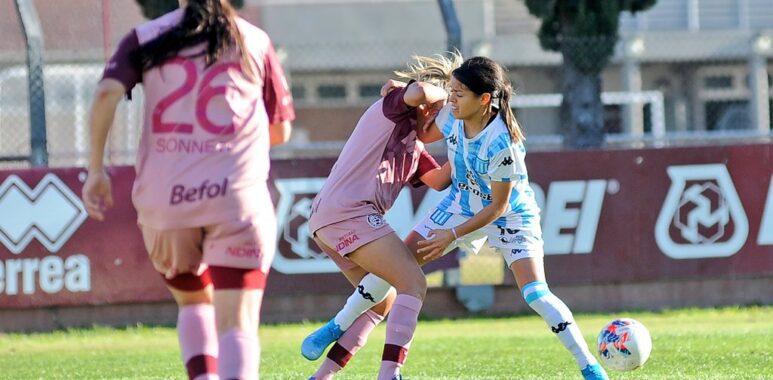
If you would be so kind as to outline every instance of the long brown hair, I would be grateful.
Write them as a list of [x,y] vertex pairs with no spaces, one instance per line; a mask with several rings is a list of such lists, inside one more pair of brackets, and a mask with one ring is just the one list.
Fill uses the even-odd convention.
[[206,48],[198,55],[204,55],[206,66],[210,66],[228,54],[229,50],[235,47],[240,55],[242,69],[250,78],[254,73],[252,61],[247,53],[243,39],[238,29],[236,21],[236,12],[227,0],[188,0],[182,19],[179,24],[169,29],[151,41],[141,46],[133,53],[133,57],[145,71],[161,65],[168,60],[177,56],[182,49],[206,43]]
[[460,67],[453,71],[453,76],[473,92],[479,96],[485,93],[490,93],[492,99],[488,107],[499,107],[498,113],[506,125],[513,142],[522,142],[525,138],[523,132],[512,111],[509,105],[511,96],[513,91],[511,83],[503,67],[491,59],[484,57],[473,57],[463,62]]

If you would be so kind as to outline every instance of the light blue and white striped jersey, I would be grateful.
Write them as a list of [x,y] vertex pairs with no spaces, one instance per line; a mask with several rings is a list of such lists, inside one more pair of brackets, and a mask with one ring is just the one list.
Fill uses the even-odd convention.
[[438,224],[452,214],[458,214],[470,218],[491,203],[491,181],[515,182],[509,201],[509,207],[501,217],[494,221],[493,225],[515,229],[528,229],[540,232],[539,219],[539,209],[532,189],[529,184],[525,160],[526,150],[522,143],[513,143],[505,123],[499,116],[473,138],[466,138],[462,120],[455,119],[450,111],[450,103],[440,111],[435,121],[445,138],[448,149],[448,157],[452,170],[452,185],[448,194],[440,203],[431,218]]

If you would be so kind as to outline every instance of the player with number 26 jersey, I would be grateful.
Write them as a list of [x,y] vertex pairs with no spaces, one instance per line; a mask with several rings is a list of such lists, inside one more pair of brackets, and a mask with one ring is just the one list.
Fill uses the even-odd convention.
[[207,67],[198,47],[183,49],[178,56],[145,72],[131,56],[132,51],[156,37],[171,26],[180,22],[182,11],[176,11],[137,27],[125,37],[105,70],[104,77],[121,80],[128,92],[138,83],[143,83],[146,112],[136,167],[138,175],[133,190],[133,200],[137,209],[140,224],[158,229],[183,228],[210,224],[257,214],[274,214],[266,183],[268,177],[269,123],[295,118],[291,96],[282,70],[269,37],[265,32],[241,19],[235,19],[248,55],[257,70],[252,79],[242,72],[236,52]]

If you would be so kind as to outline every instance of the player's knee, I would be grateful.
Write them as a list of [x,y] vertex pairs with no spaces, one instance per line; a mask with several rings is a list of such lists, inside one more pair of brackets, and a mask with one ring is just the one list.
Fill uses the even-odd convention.
[[391,309],[392,305],[393,305],[396,298],[396,291],[390,285],[389,291],[383,301],[378,304],[371,309],[376,313],[382,316],[386,316]]

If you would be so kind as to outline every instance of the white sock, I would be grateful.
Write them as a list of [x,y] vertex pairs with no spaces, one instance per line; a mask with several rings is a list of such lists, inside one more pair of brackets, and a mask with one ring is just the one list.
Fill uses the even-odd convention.
[[522,290],[522,294],[528,305],[538,313],[547,323],[550,327],[552,332],[555,333],[561,342],[571,353],[574,357],[580,369],[584,369],[588,364],[593,364],[597,363],[595,357],[591,354],[579,328],[574,320],[571,312],[565,304],[549,290],[546,282],[536,281],[525,285]]
[[384,300],[390,291],[394,291],[390,284],[373,274],[369,273],[359,283],[356,290],[347,300],[344,306],[334,318],[335,323],[343,330],[347,330],[358,317],[363,313]]

